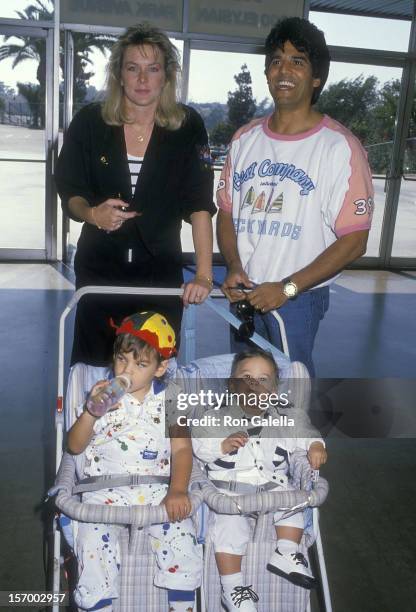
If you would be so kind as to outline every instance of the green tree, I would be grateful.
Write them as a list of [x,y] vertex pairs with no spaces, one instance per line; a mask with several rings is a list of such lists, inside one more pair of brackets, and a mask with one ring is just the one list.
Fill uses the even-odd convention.
[[368,120],[371,128],[367,143],[367,147],[370,165],[375,173],[383,174],[387,174],[389,170],[391,162],[395,124],[400,91],[400,80],[393,80],[384,84],[380,90],[379,88],[376,104]]
[[331,84],[321,95],[317,104],[317,109],[337,120],[350,129],[359,139],[367,150],[370,165],[374,174],[386,174],[390,167],[394,129],[400,86],[400,81],[386,83],[379,89],[379,82],[375,76],[365,77],[361,75],[353,79],[344,79],[336,83]]
[[252,89],[251,85],[252,81],[251,76],[246,64],[241,65],[241,72],[234,76],[237,87],[233,92],[229,91],[227,103],[228,109],[228,117],[226,121],[222,121],[213,128],[210,133],[210,139],[213,144],[228,144],[233,134],[238,128],[247,123],[252,119],[256,110],[256,101],[253,97]]
[[[36,77],[40,85],[39,104],[44,104],[44,98],[46,75],[46,64],[45,41],[42,39],[38,39],[28,36],[20,35],[15,37],[21,41],[21,44],[3,44],[0,48],[0,61],[12,57],[13,59],[12,67],[15,68],[17,65],[26,60],[35,60],[38,64],[36,73]],[[39,0],[35,0],[35,4],[31,4],[23,11],[15,11],[20,19],[31,20],[47,20],[51,18],[51,13],[48,9],[47,5]],[[11,37],[7,35],[4,38],[5,42]]]
[[0,121],[2,122],[4,121],[4,117],[6,106],[6,104],[4,98],[0,96]]
[[238,87],[232,92],[228,92],[228,99],[227,103],[228,107],[228,121],[235,131],[236,130],[243,125],[249,122],[253,117],[256,110],[256,102],[253,96],[251,84],[252,82],[250,71],[248,69],[246,64],[241,65],[241,72],[233,77]]
[[378,94],[378,101],[373,113],[374,118],[374,122],[377,128],[377,138],[381,137],[385,140],[393,138],[397,109],[400,93],[400,80],[396,79],[385,83],[379,91]]
[[[388,150],[391,153],[395,125],[401,85],[400,80],[396,79],[385,83],[379,92],[380,102],[374,113],[375,119],[378,129],[376,133],[379,141],[386,141],[390,143]],[[406,144],[403,168],[405,174],[416,174],[416,97],[414,97],[411,113],[409,129]],[[386,159],[384,165],[388,169],[390,162],[390,156]],[[376,149],[376,153],[379,157],[381,155]],[[388,148],[384,147],[385,151]]]
[[268,115],[274,111],[274,105],[273,101],[270,101],[270,99],[266,97],[261,100],[260,103],[257,104],[255,113],[255,117],[262,117],[266,115]]
[[3,81],[0,81],[0,95],[4,96],[6,98],[12,98],[15,94],[15,90],[11,87],[7,86]]
[[354,79],[344,79],[336,83],[329,85],[322,93],[318,101],[316,106],[319,111],[327,114],[347,127],[365,144],[371,141],[371,123],[369,120],[369,116],[378,103],[378,93],[377,89],[378,81],[375,76],[370,76],[365,79],[362,74]]
[[229,143],[235,131],[233,127],[229,122],[225,121],[221,121],[210,131],[210,140],[211,144],[216,145],[225,145]]
[[227,115],[227,105],[216,102],[212,103],[200,103],[192,101],[189,101],[190,106],[192,106],[202,117],[204,121],[205,126],[208,132],[209,132],[220,122],[225,120]]
[[94,71],[87,72],[87,68],[93,68],[93,60],[90,55],[93,49],[99,50],[104,57],[107,50],[110,49],[116,40],[116,36],[104,34],[73,33],[74,43],[74,104],[78,104],[83,102],[86,96],[87,90],[87,81],[94,75]]
[[42,121],[41,110],[42,106],[40,102],[41,96],[41,89],[40,85],[36,84],[28,83],[24,83],[18,82],[17,85],[18,89],[18,93],[25,98],[29,106],[31,113],[31,127],[36,128],[42,127]]

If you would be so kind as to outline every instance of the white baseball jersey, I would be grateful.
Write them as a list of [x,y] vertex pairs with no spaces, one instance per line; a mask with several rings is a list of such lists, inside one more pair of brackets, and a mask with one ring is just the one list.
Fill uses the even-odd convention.
[[218,185],[217,200],[219,208],[232,214],[241,262],[250,279],[256,283],[278,281],[305,267],[341,236],[355,231],[370,229],[374,194],[366,153],[357,138],[342,125],[326,115],[309,131],[294,135],[277,134],[268,128],[269,116],[254,120],[236,132]]

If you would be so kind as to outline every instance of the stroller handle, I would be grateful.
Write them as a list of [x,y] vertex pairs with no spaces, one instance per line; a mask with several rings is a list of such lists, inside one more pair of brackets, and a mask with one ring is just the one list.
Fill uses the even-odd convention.
[[265,513],[280,510],[291,512],[289,511],[305,507],[315,507],[323,504],[328,494],[328,482],[321,477],[314,489],[310,491],[303,490],[265,491],[259,493],[246,495],[235,495],[231,496],[218,491],[212,483],[206,482],[200,485],[203,494],[203,498],[207,505],[216,512],[223,514],[249,514],[254,512]]
[[[84,522],[132,525],[142,527],[157,523],[171,522],[164,506],[135,505],[131,506],[109,506],[98,504],[91,504],[80,502],[79,497],[72,495],[72,489],[76,468],[74,457],[68,453],[64,453],[53,491],[57,491],[55,505],[69,518]],[[189,493],[192,508],[191,515],[196,511],[203,501],[203,496],[201,490],[195,489]],[[201,472],[196,465],[191,475],[191,483],[201,479]]]
[[205,480],[199,485],[203,493],[203,497],[208,506],[216,512],[224,514],[249,514],[255,512],[265,513],[280,510],[290,513],[301,508],[321,506],[327,498],[329,487],[328,482],[321,477],[311,486],[311,469],[305,453],[297,451],[292,454],[290,465],[290,471],[295,483],[299,483],[300,489],[292,490],[271,490],[245,495],[228,495],[218,490],[212,482]]
[[[95,504],[89,504],[83,503],[75,499],[67,491],[63,490],[58,493],[55,503],[58,508],[69,518],[84,522],[114,524],[132,525],[136,527],[144,527],[153,524],[166,523],[170,522],[165,506],[161,505],[155,506],[140,506],[138,505],[125,507],[117,506],[118,507]],[[190,514],[191,516],[198,509],[202,502],[202,496],[194,492],[189,494],[192,508]]]

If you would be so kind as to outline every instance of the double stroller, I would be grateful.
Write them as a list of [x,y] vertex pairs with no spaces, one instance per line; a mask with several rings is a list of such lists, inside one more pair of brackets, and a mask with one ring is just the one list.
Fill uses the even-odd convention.
[[[326,612],[332,612],[319,526],[318,508],[325,500],[328,490],[327,482],[321,476],[311,481],[311,469],[304,453],[296,452],[291,456],[290,473],[297,490],[272,492],[265,491],[250,495],[228,496],[212,485],[195,459],[190,484],[190,496],[198,541],[204,548],[204,568],[202,585],[197,598],[197,609],[201,612],[221,612],[220,584],[209,527],[209,512],[251,515],[252,537],[242,568],[246,581],[259,595],[258,612],[307,612],[310,608],[309,591],[267,571],[266,565],[275,547],[275,533],[272,521],[273,512],[280,509],[305,512],[305,531],[301,546],[306,557],[309,546],[315,543],[316,547],[322,593]],[[67,534],[66,539],[71,541],[71,520],[125,525],[120,540],[121,565],[120,574],[120,597],[113,601],[113,612],[161,612],[168,608],[167,591],[153,586],[155,562],[146,531],[149,524],[168,522],[164,506],[141,506],[119,507],[85,504],[80,501],[80,492],[86,490],[86,485],[77,485],[82,476],[83,456],[62,455],[63,429],[71,426],[75,418],[75,408],[82,403],[94,383],[109,374],[105,369],[81,364],[74,365],[69,374],[64,411],[63,391],[64,385],[64,342],[66,317],[85,293],[103,293],[103,287],[88,287],[76,292],[61,317],[59,346],[58,398],[56,415],[57,445],[56,460],[59,467],[53,492],[56,496],[55,503],[61,513],[60,528],[56,520],[54,528],[54,561],[53,592],[61,592],[61,531]],[[167,374],[187,393],[198,392],[216,379],[219,385],[230,375],[232,355],[222,355],[199,359],[195,359],[195,307],[190,306],[185,316],[184,350],[186,365],[179,365],[173,360]],[[311,389],[306,367],[298,362],[291,363],[288,357],[255,333],[251,339],[261,347],[272,351],[279,368],[281,383],[290,378],[293,399],[306,406]],[[199,309],[209,308],[237,329],[241,322],[214,300],[221,294],[215,292]],[[149,289],[104,288],[104,292],[143,293]],[[161,294],[178,295],[180,290],[158,290]],[[106,479],[101,487],[117,486]],[[284,325],[280,322],[283,340],[285,338]]]

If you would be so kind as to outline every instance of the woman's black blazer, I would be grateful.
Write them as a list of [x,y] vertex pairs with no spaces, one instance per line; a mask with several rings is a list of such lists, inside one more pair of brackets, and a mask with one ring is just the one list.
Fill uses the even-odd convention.
[[107,270],[108,275],[119,280],[125,266],[127,249],[133,249],[133,259],[141,260],[150,258],[161,266],[181,266],[181,253],[180,232],[182,220],[188,221],[192,212],[207,210],[212,216],[216,211],[213,201],[213,173],[208,153],[208,138],[202,119],[194,109],[185,106],[186,120],[178,130],[172,131],[155,125],[143,162],[134,194],[132,193],[125,141],[122,127],[106,125],[102,118],[100,105],[95,103],[82,108],[74,118],[65,137],[55,171],[57,189],[62,201],[62,206],[67,215],[74,218],[68,207],[68,199],[73,196],[83,196],[92,207],[111,197],[118,197],[130,203],[130,209],[142,213],[139,217],[125,222],[120,230],[108,233],[88,223],[84,224],[78,244],[75,265],[78,287],[94,280],[94,270],[100,275]]

